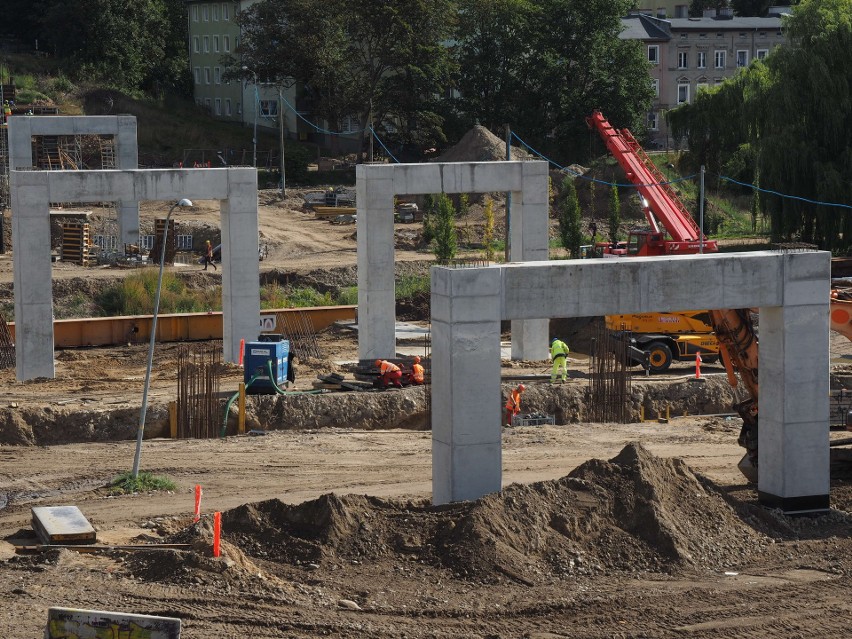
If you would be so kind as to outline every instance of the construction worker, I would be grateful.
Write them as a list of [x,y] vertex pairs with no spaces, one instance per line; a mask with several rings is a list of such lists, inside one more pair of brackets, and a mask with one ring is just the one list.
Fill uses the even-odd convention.
[[567,376],[567,356],[570,350],[565,343],[558,338],[554,337],[551,341],[550,352],[553,364],[550,382],[551,384],[555,383],[557,377],[561,372],[561,382],[565,383]]
[[511,391],[508,398],[505,406],[506,410],[506,426],[508,427],[512,426],[513,417],[520,412],[521,398],[521,394],[525,391],[525,387],[523,384],[519,384],[517,388]]
[[207,240],[205,244],[204,268],[203,270],[207,270],[208,265],[212,265],[214,270],[218,270],[213,260],[213,256],[214,252],[210,240]]
[[424,367],[420,364],[421,360],[420,356],[415,356],[413,364],[412,363],[411,383],[416,385],[420,385],[424,384],[424,376],[425,372]]
[[386,388],[391,384],[398,388],[402,388],[401,382],[402,372],[398,366],[385,360],[376,359],[375,364],[378,369],[379,369],[381,382],[383,387]]

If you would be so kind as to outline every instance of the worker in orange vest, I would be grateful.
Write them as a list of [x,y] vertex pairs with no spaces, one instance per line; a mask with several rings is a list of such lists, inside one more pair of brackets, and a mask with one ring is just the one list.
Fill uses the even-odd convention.
[[379,369],[381,382],[383,387],[386,388],[391,384],[398,388],[402,388],[400,380],[402,376],[402,371],[398,366],[385,360],[376,360],[375,365]]
[[420,356],[415,356],[414,361],[412,365],[412,373],[410,378],[412,384],[420,385],[424,384],[424,376],[425,372],[424,367],[420,364],[421,360]]
[[511,391],[505,406],[506,410],[506,426],[508,427],[512,426],[512,420],[514,416],[520,412],[521,398],[521,394],[525,391],[525,387],[523,384],[519,384],[517,388]]

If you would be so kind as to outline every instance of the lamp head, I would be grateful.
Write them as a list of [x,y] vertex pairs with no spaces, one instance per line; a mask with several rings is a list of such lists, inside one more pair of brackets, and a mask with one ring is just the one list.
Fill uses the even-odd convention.
[[177,206],[184,207],[192,207],[193,205],[192,201],[186,198],[183,198],[177,202]]

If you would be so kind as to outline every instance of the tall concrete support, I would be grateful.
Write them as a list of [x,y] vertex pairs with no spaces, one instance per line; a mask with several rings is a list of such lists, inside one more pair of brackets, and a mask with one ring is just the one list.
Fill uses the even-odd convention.
[[[761,308],[760,374],[759,493],[761,500],[795,513],[827,508],[829,491],[828,442],[828,339],[830,256],[827,252],[793,253],[756,252],[750,253],[507,264],[480,269],[432,268],[433,499],[436,504],[478,497],[501,488],[495,471],[501,464],[499,441],[500,423],[499,357],[493,355],[499,346],[499,321],[682,310],[695,307],[696,282],[701,282],[702,306],[709,308]],[[499,299],[499,316],[493,309]]]
[[825,273],[825,253],[786,254],[782,263],[784,273],[782,295],[785,305],[760,309],[760,360],[759,495],[761,502],[792,512],[829,507],[829,454],[828,405],[825,398],[829,396],[829,329],[825,305],[830,293],[830,279]]
[[501,430],[500,362],[501,274],[499,269],[459,269],[433,268],[432,273],[432,372],[433,501],[437,504],[472,499],[501,489]]
[[[356,168],[359,317],[359,359],[387,358],[395,356],[395,302],[393,242],[393,200],[395,195],[416,195],[440,193],[482,193],[513,191],[513,201],[521,203],[513,213],[512,258],[530,261],[546,259],[548,252],[548,187],[546,162],[514,162],[441,163],[393,165],[360,165]],[[547,355],[547,321],[538,320],[513,325],[513,357],[519,359],[545,359]]]
[[220,200],[222,218],[223,314],[224,337],[223,354],[226,361],[237,362],[240,339],[252,340],[257,337],[260,311],[256,172],[251,168],[223,168],[219,169],[182,169],[111,171],[10,171],[13,212],[14,259],[17,380],[22,381],[39,377],[54,377],[51,273],[50,262],[49,201],[72,201],[87,202],[117,200],[132,201],[151,200],[175,202],[182,198]]
[[[9,119],[8,133],[10,170],[27,169],[33,166],[32,143],[33,136],[87,135],[112,135],[114,140],[116,168],[122,170],[134,170],[138,168],[137,124],[135,116],[125,115],[121,116],[60,116],[40,117],[14,116]],[[118,200],[116,204],[120,242],[139,244],[139,202]]]

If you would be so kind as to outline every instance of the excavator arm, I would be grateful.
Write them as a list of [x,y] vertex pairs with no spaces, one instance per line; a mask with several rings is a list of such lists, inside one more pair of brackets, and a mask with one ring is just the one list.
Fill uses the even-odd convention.
[[758,400],[759,396],[758,375],[758,338],[755,331],[750,309],[723,309],[709,311],[711,322],[719,344],[721,358],[726,369],[730,385],[736,389],[741,383],[748,397],[732,406],[743,420],[743,425],[737,442],[747,450],[738,467],[749,481],[757,483],[758,451]]

